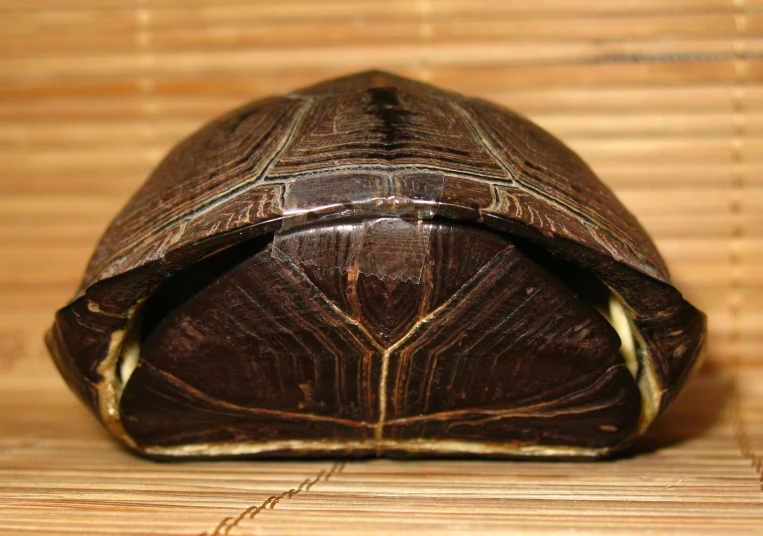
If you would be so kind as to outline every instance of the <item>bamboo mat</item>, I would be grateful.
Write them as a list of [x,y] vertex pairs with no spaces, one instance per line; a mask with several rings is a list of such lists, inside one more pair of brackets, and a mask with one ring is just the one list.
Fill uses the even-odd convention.
[[[0,0],[0,533],[57,534],[461,534],[473,532],[503,534],[642,534],[647,533],[762,534],[761,458],[763,447],[763,2],[759,0],[535,0],[531,2],[472,0],[281,0],[274,2],[175,0]],[[100,232],[170,146],[210,118],[245,101],[373,66],[495,101],[522,112],[573,146],[640,219],[666,258],[676,284],[709,318],[708,364],[686,393],[629,456],[605,463],[529,463],[470,461],[243,462],[159,464],[132,457],[111,442],[62,384],[40,340],[55,311],[71,297]]]
[[750,449],[762,448],[763,374],[748,378],[743,388],[749,397],[741,408],[734,402],[734,384],[724,374],[701,375],[628,457],[597,463],[555,463],[433,460],[421,461],[358,461],[157,463],[139,459],[117,447],[56,379],[2,382],[0,433],[0,531],[4,534],[122,534],[235,535],[258,534],[342,535],[347,534],[648,534],[761,534],[763,515],[760,484]]

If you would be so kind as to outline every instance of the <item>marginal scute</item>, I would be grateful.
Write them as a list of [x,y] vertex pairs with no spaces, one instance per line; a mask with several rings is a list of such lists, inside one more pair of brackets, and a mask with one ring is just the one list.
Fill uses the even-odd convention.
[[[250,187],[266,172],[269,166],[280,154],[291,130],[307,109],[309,103],[283,98],[269,98],[244,106],[208,124],[175,147],[164,159],[110,225],[92,257],[80,289],[81,292],[97,281],[125,273],[151,261],[160,259],[169,252],[187,242],[184,238],[186,231],[194,232],[198,222],[197,215],[210,211],[203,219],[208,233],[195,235],[198,241],[224,230],[229,216],[224,210],[217,221],[212,220],[216,207],[234,200],[242,194],[260,197],[261,193],[249,194]],[[247,226],[277,215],[265,209],[254,212]],[[275,191],[271,185],[265,192],[274,197]],[[258,199],[255,204],[269,205],[269,201]]]
[[[478,133],[509,168],[517,190],[513,194],[519,197],[509,206],[513,212],[521,212],[523,205],[536,206],[536,217],[524,216],[525,224],[538,227],[542,231],[552,226],[550,231],[556,235],[573,240],[585,239],[585,245],[597,249],[603,248],[616,256],[618,260],[639,268],[654,278],[668,280],[667,268],[643,228],[596,176],[580,157],[549,133],[518,115],[481,100],[471,99],[460,104],[477,127]],[[565,220],[572,229],[565,227],[552,228],[555,219]]]

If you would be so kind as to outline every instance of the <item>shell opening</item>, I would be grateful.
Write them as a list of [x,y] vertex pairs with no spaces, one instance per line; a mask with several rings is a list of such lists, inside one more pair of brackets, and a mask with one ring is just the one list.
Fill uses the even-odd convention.
[[634,337],[630,319],[627,314],[625,308],[618,298],[614,295],[610,295],[608,307],[609,314],[605,317],[617,333],[621,341],[620,351],[626,363],[627,368],[636,379],[639,371],[639,364],[636,352],[636,342]]
[[137,366],[140,359],[140,345],[138,340],[132,340],[126,343],[122,351],[119,367],[119,371],[121,382],[123,387],[126,385]]
[[626,307],[621,300],[616,294],[610,292],[607,298],[606,302],[600,302],[593,304],[596,309],[599,313],[609,324],[616,332],[621,342],[620,353],[625,361],[626,366],[634,379],[638,380],[640,372],[641,366],[638,354],[638,344],[632,323]]
[[606,309],[601,306],[597,306],[598,311],[609,323],[617,333],[621,341],[620,352],[624,359],[628,369],[636,381],[642,398],[642,411],[638,429],[638,434],[646,429],[658,415],[661,403],[661,390],[650,361],[645,354],[646,345],[639,332],[635,327],[627,306],[617,294],[611,292]]
[[142,343],[170,312],[217,278],[272,240],[273,235],[269,234],[218,252],[175,275],[139,306],[127,329],[127,334],[121,348],[118,362],[114,366],[121,384],[120,395],[140,363]]
[[[643,353],[644,345],[640,342],[638,333],[633,323],[629,309],[621,297],[614,292],[597,277],[574,264],[553,255],[544,249],[525,240],[512,237],[513,242],[525,253],[532,257],[535,261],[557,277],[583,301],[596,310],[616,332],[621,342],[620,353],[624,360],[627,368],[635,380],[639,382],[643,372],[645,357]],[[642,397],[646,394],[642,390]]]

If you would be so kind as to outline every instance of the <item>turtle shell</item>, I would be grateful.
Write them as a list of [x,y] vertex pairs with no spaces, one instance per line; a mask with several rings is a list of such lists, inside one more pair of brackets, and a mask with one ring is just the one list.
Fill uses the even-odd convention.
[[529,120],[497,105],[382,72],[366,72],[318,84],[286,95],[256,101],[215,120],[175,146],[111,224],[98,245],[75,298],[59,311],[45,342],[67,383],[112,433],[137,452],[156,457],[288,455],[374,455],[470,454],[505,456],[596,457],[624,448],[645,430],[675,396],[699,361],[705,335],[705,317],[672,286],[665,265],[643,228],[576,154]]

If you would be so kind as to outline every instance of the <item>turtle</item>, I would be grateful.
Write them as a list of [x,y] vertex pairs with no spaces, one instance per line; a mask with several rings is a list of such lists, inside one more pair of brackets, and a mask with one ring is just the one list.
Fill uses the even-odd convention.
[[208,123],[172,149],[108,227],[95,250],[74,299],[57,312],[45,342],[62,377],[109,432],[138,455],[161,459],[353,456],[459,456],[588,459],[604,457],[629,446],[664,412],[702,360],[706,318],[671,283],[666,265],[644,229],[576,153],[527,118],[495,104],[383,71],[368,71],[330,80],[285,94],[253,101]]

